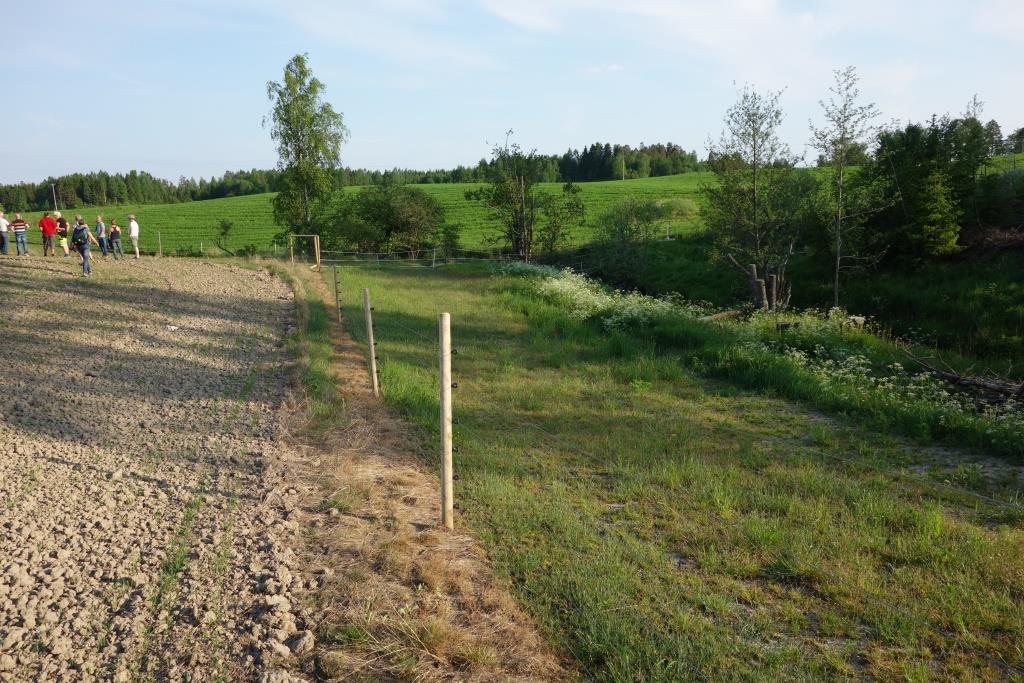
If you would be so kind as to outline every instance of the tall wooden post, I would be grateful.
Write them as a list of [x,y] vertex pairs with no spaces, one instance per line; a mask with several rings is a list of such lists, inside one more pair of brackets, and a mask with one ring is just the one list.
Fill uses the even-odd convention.
[[316,269],[318,273],[321,272],[321,263],[320,240],[320,236],[315,234],[314,239],[315,254],[316,264]]
[[290,235],[289,238],[290,260],[290,264],[294,264],[294,237]]
[[340,293],[339,286],[337,265],[334,265],[333,268],[334,284],[336,299],[336,304],[337,314],[339,322],[342,320],[341,310]]
[[161,234],[159,230],[158,232],[158,257],[162,257],[163,256],[162,251],[162,243]]
[[369,289],[364,287],[363,292],[364,314],[366,327],[369,358],[369,362],[373,393],[375,397],[379,396],[379,387],[377,371],[376,344],[375,345],[372,317],[372,310]]
[[439,361],[440,417],[441,477],[441,515],[442,523],[446,529],[452,530],[454,526],[454,518],[452,446],[452,409],[451,394],[452,390],[451,361],[450,314],[445,312],[439,315]]

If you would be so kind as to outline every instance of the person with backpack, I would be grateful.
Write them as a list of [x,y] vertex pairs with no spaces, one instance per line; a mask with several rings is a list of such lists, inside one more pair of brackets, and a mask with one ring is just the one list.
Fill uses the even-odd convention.
[[14,233],[17,253],[18,256],[29,256],[28,250],[27,235],[29,224],[22,218],[21,214],[15,213],[15,219],[10,226]]
[[114,260],[118,260],[120,253],[120,257],[124,257],[121,239],[121,228],[118,224],[116,219],[112,219],[109,230],[109,250],[112,252]]
[[83,275],[87,276],[91,275],[90,253],[90,243],[100,245],[93,235],[84,219],[78,216],[78,221],[71,234],[71,242],[82,259],[83,271]]
[[106,226],[101,215],[97,215],[95,227],[96,237],[104,259],[108,253],[108,241],[106,233]]

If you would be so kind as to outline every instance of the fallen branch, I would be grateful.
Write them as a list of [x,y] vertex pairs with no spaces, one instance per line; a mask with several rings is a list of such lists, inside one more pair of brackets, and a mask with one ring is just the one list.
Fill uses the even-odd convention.
[[940,369],[905,350],[907,356],[935,376],[954,385],[975,388],[1006,397],[1024,396],[1024,382],[1013,382],[996,378],[988,378],[962,374],[955,371],[951,368],[947,370]]
[[708,322],[735,318],[742,315],[742,310],[730,310],[700,317],[698,320]]

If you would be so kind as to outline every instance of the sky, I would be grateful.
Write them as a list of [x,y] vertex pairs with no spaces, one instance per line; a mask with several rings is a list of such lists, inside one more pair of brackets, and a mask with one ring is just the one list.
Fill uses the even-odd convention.
[[720,134],[723,114],[746,83],[760,90],[783,89],[783,136],[797,154],[806,152],[809,120],[817,120],[835,69],[857,66],[863,99],[877,104],[884,121],[924,121],[934,113],[961,113],[975,93],[984,102],[983,119],[995,118],[1007,133],[1024,125],[1024,96],[1020,66],[1024,35],[1024,0],[854,0],[373,0],[90,0],[22,2],[3,0],[0,21],[5,40],[0,59],[5,104],[0,109],[0,182],[37,181],[67,172],[144,170],[168,179],[220,175],[227,170],[273,167],[278,157],[262,121],[270,109],[265,83],[279,78],[293,54],[307,52],[313,72],[326,86],[326,99],[343,114],[351,137],[342,149],[342,165],[369,168],[446,168],[477,163],[511,129],[522,148],[558,154],[596,141],[633,144],[671,141],[704,156],[708,140]]

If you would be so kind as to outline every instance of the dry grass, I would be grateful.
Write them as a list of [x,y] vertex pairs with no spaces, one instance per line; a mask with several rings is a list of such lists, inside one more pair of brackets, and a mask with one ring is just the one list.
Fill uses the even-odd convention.
[[[303,561],[314,586],[309,595],[311,623],[317,637],[316,650],[300,663],[303,670],[321,680],[377,680],[384,678],[419,680],[561,680],[575,677],[551,651],[533,623],[497,581],[477,541],[465,533],[448,533],[438,528],[439,496],[436,474],[422,467],[421,437],[370,394],[363,355],[334,320],[332,327],[337,344],[332,368],[345,404],[345,415],[331,428],[312,431],[296,428],[295,451],[304,455],[289,468],[299,489],[306,492],[299,519],[304,529]],[[325,294],[322,281],[297,272],[297,288]],[[297,427],[307,413],[298,398],[293,408]]]

